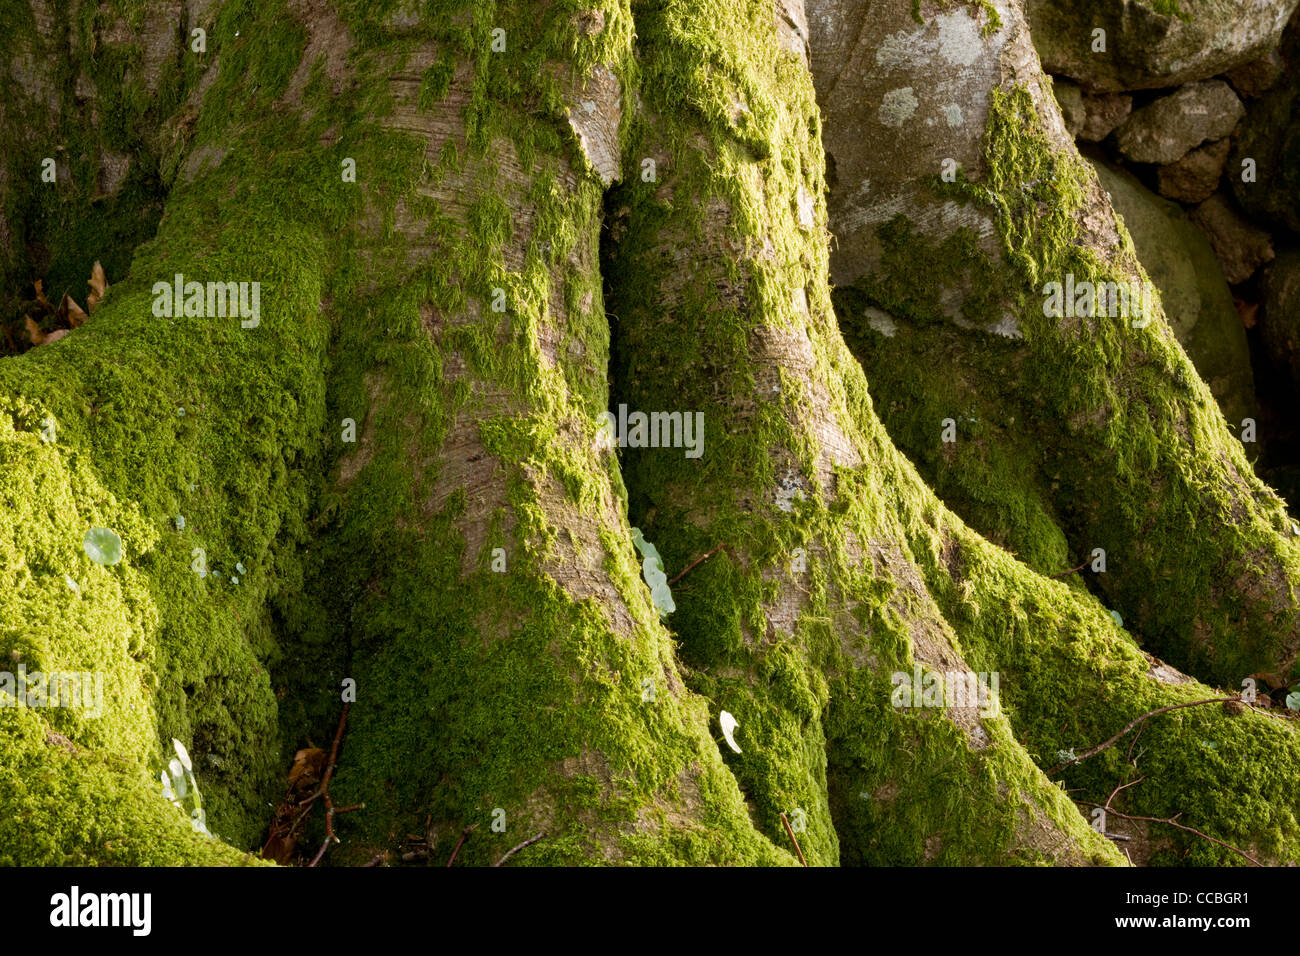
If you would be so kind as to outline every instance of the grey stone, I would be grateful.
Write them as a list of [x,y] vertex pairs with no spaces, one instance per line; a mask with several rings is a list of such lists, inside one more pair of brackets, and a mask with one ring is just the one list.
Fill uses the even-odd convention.
[[1282,77],[1285,70],[1285,63],[1279,51],[1271,49],[1262,57],[1226,73],[1226,77],[1240,96],[1247,98],[1256,98],[1273,88]]
[[1084,95],[1083,100],[1086,117],[1085,123],[1079,133],[1079,138],[1092,142],[1098,142],[1104,139],[1128,118],[1132,110],[1132,97],[1124,94]]
[[1278,360],[1289,367],[1296,381],[1300,383],[1300,248],[1284,250],[1264,272],[1262,285],[1263,301],[1260,323],[1263,340],[1268,351]]
[[1087,116],[1082,90],[1078,85],[1066,79],[1053,77],[1052,82],[1053,91],[1067,129],[1071,136],[1078,136],[1086,124]]
[[1246,113],[1241,101],[1226,82],[1212,80],[1190,84],[1135,111],[1116,132],[1118,149],[1128,158],[1137,162],[1168,164],[1179,160],[1191,150],[1207,140],[1215,140],[1228,136]]
[[1191,219],[1206,235],[1218,259],[1225,278],[1231,285],[1246,281],[1260,265],[1272,260],[1274,256],[1270,235],[1242,218],[1236,213],[1222,194],[1216,194],[1191,212]]
[[[1065,75],[1096,91],[1113,91],[1164,88],[1214,76],[1259,59],[1277,45],[1298,0],[1178,0],[1179,15],[1157,11],[1149,0],[1026,0],[1025,8],[1032,39],[1046,71]],[[1106,52],[1093,52],[1095,29],[1105,30]]]
[[1200,203],[1209,198],[1217,189],[1231,145],[1229,140],[1225,138],[1191,151],[1182,159],[1175,163],[1161,167],[1158,171],[1158,191],[1164,196],[1190,204]]
[[[1288,67],[1285,77],[1277,87],[1250,103],[1247,117],[1240,125],[1229,164],[1229,179],[1237,202],[1252,218],[1285,227],[1300,236],[1300,14],[1298,14],[1281,50]],[[1253,182],[1244,178],[1243,164],[1249,161],[1254,171]]]

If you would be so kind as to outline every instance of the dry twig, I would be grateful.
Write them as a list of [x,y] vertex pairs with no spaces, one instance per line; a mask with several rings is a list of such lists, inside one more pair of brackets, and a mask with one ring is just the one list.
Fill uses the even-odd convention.
[[1241,702],[1240,697],[1221,697],[1181,703],[1157,709],[1137,717],[1116,734],[1107,740],[1060,764],[1048,771],[1049,775],[1057,773],[1069,766],[1089,758],[1109,748],[1136,726],[1155,716],[1175,710],[1208,704],[1229,701]]
[[780,816],[787,832],[793,844],[799,859],[803,866],[807,867],[808,865],[788,820],[786,815],[783,811]]
[[452,866],[462,846],[470,833],[477,828],[478,824],[473,824],[465,827],[446,865],[449,869]]
[[725,547],[725,544],[720,544],[715,547],[694,561],[668,582],[669,588],[679,580],[696,567]]
[[502,866],[511,856],[523,849],[539,841],[546,835],[542,832],[529,839],[524,841],[507,851],[493,866],[498,867]]
[[[321,795],[326,807],[326,837],[321,847],[309,865],[314,868],[324,856],[331,843],[339,842],[334,832],[333,819],[336,812],[329,793],[329,786],[336,766],[342,738],[344,733],[351,703],[344,703],[338,726],[332,744],[328,764],[319,789],[308,802]],[[344,809],[349,810],[356,809],[364,805],[355,805]]]

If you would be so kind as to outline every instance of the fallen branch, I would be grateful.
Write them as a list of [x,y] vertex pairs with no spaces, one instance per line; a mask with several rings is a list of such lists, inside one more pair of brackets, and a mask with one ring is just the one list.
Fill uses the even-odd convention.
[[[1225,842],[1196,829],[1177,822],[1177,818],[1181,816],[1181,812],[1170,818],[1159,818],[1126,814],[1119,811],[1107,809],[1107,814],[1117,816],[1123,819],[1167,824],[1188,832],[1192,833],[1221,846],[1241,856],[1253,864],[1262,867],[1261,863],[1243,851]],[[1098,807],[1102,805],[1085,801],[1075,801],[1086,806]]]
[[679,580],[696,567],[725,547],[725,544],[719,544],[711,550],[698,558],[668,582],[669,588]]
[[1214,703],[1220,703],[1230,701],[1241,702],[1241,697],[1221,697],[1182,703],[1157,709],[1137,717],[1111,738],[1062,763],[1048,771],[1049,775],[1057,773],[1069,766],[1080,762],[1108,749],[1135,727],[1143,723],[1152,717],[1175,710]]
[[473,830],[477,828],[478,824],[473,824],[465,827],[446,865],[449,869],[452,866],[460,850],[468,836]]
[[1119,792],[1145,780],[1145,775],[1136,780],[1123,784],[1117,785],[1111,793],[1103,806],[1104,810],[1109,811],[1111,802]]
[[[323,857],[331,844],[340,842],[334,832],[333,819],[336,812],[329,793],[329,786],[336,766],[342,738],[344,733],[351,703],[344,703],[338,726],[332,744],[328,764],[319,789],[312,799],[318,796],[322,797],[326,808],[326,837],[321,847],[309,865],[314,868]],[[346,808],[347,810],[357,809],[360,805]]]
[[1088,566],[1089,561],[1086,561],[1078,567],[1050,575],[1054,578],[1057,577],[1066,576],[1077,572]]
[[524,841],[507,851],[493,866],[498,867],[502,866],[511,856],[523,849],[539,841],[546,835],[542,832],[529,839]]
[[803,866],[807,867],[808,865],[787,818],[786,814],[783,811],[780,816],[787,832],[794,846],[797,855]]

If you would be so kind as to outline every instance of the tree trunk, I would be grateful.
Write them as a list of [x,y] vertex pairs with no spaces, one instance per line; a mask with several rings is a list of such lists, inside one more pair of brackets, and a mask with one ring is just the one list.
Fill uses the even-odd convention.
[[[1157,655],[1198,676],[1236,689],[1251,672],[1289,668],[1300,648],[1300,543],[1283,501],[1257,478],[1205,385],[1174,338],[1157,301],[1150,315],[1045,316],[1048,283],[1150,284],[1090,165],[1080,160],[1032,47],[1019,0],[924,6],[920,24],[903,3],[864,6],[851,0],[813,0],[812,47],[833,176],[829,218],[839,241],[831,266],[839,311],[891,436],[941,497],[978,530],[1040,572],[1054,575],[1085,563],[1082,578]],[[955,427],[956,441],[943,441],[946,421]]]
[[[84,326],[0,364],[0,654],[30,671],[94,671],[105,678],[102,717],[73,708],[0,707],[0,861],[12,863],[234,863],[254,860],[296,760],[340,745],[329,792],[339,846],[326,838],[324,800],[299,835],[299,859],[487,863],[541,833],[511,860],[526,864],[847,864],[1124,863],[1076,800],[1105,803],[1116,785],[1146,775],[1110,805],[1131,816],[1170,817],[1269,861],[1300,859],[1296,733],[1280,719],[1201,705],[1147,722],[1136,758],[1124,743],[1075,764],[1067,760],[1153,709],[1221,695],[1147,656],[1085,587],[1049,578],[1073,542],[1114,524],[1115,601],[1155,649],[1180,622],[1201,622],[1185,658],[1208,675],[1285,655],[1289,605],[1249,581],[1245,594],[1182,594],[1169,554],[1188,554],[1190,581],[1226,566],[1245,532],[1287,583],[1293,546],[1267,527],[1282,510],[1252,478],[1202,383],[1162,325],[1082,339],[1017,311],[1025,337],[1004,348],[941,317],[961,299],[902,278],[892,241],[942,246],[938,199],[899,177],[896,205],[910,221],[836,228],[849,172],[835,145],[879,99],[849,83],[813,85],[853,61],[823,41],[856,22],[871,49],[924,42],[937,21],[971,61],[1002,64],[960,79],[970,97],[962,196],[1006,196],[1056,162],[1104,234],[1110,205],[1059,144],[1018,8],[1001,2],[996,31],[962,5],[918,26],[901,0],[871,12],[768,1],[447,4],[438,16],[296,0],[277,5],[146,3],[135,17],[32,3],[5,51],[19,94],[4,104],[0,280],[16,315],[20,285],[43,273],[55,294],[112,254],[111,291]],[[918,355],[956,343],[971,388],[998,388],[1034,436],[1069,432],[1069,445],[976,508],[960,492],[979,475],[964,429],[941,474],[879,389],[907,383],[932,419],[962,387]],[[1005,200],[991,230],[962,248],[992,301],[1023,302],[1074,235]],[[604,413],[703,413],[702,447],[610,448]],[[158,314],[178,273],[188,282],[260,282],[259,315]],[[1175,827],[1119,822],[1141,836],[1137,861],[1237,862],[1232,850]],[[213,838],[197,834],[160,793],[172,737],[189,748]],[[899,707],[914,672],[951,687],[996,673],[1001,698]],[[1129,402],[1168,397],[1150,431],[1082,416],[1083,401],[1123,391]],[[676,610],[661,616],[644,581],[631,526],[660,548]],[[1222,501],[1227,473],[1249,492],[1237,533],[1206,534],[1203,511]],[[1031,414],[1049,354],[1081,382]],[[105,567],[82,546],[90,527],[120,535],[123,560]],[[1154,502],[1122,483],[1132,470],[1181,482]],[[883,308],[903,332],[880,346],[863,328]],[[836,298],[861,364],[840,334],[829,279],[860,268]],[[1028,446],[994,439],[981,446],[1009,469]],[[53,185],[38,175],[53,142],[70,158]],[[1047,132],[1010,127],[1036,100]],[[155,227],[129,176],[163,208]],[[1241,600],[1233,641],[1218,616]],[[836,158],[828,203],[823,138]],[[1048,540],[1037,551],[1018,542],[1026,527]],[[1020,377],[991,376],[1001,359]]]

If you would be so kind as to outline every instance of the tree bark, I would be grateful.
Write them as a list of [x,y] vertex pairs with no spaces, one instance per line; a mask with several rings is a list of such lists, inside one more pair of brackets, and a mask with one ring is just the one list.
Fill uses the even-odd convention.
[[[1156,304],[1149,315],[1046,316],[1048,283],[1149,283],[1091,167],[1078,156],[1032,46],[1019,0],[971,4],[923,4],[919,23],[903,3],[866,6],[853,0],[814,0],[810,19],[814,65],[833,175],[829,219],[839,241],[830,266],[840,314],[891,436],[941,497],[976,529],[1038,571],[1053,575],[1086,563],[1080,579],[1112,608],[1148,649],[1198,677],[1237,689],[1250,673],[1289,668],[1300,648],[1300,541],[1282,500],[1255,476],[1245,454]],[[1104,551],[1104,573],[1094,573],[1098,548]],[[942,440],[950,420],[957,440]]]
[[[971,674],[953,631],[928,591],[907,530],[930,517],[934,538],[944,523],[938,504],[892,447],[870,408],[865,379],[844,346],[830,306],[819,123],[799,27],[800,4],[731,3],[712,11],[649,5],[637,24],[643,59],[660,68],[645,75],[646,112],[627,154],[629,168],[648,155],[666,172],[661,183],[629,182],[611,195],[611,311],[616,317],[616,401],[647,411],[671,408],[704,412],[707,453],[697,460],[665,448],[626,453],[625,466],[633,512],[674,568],[719,543],[726,549],[692,573],[673,620],[696,688],[739,718],[748,750],[727,760],[756,806],[762,830],[776,840],[782,812],[804,809],[810,822],[805,852],[819,863],[972,863],[1116,861],[1116,853],[1092,832],[1016,742],[1005,718],[985,718],[974,706],[949,708],[941,718],[890,706],[892,674],[918,665],[947,674]],[[730,24],[723,46],[744,52],[706,79],[676,66],[706,58],[720,22]]]
[[[1018,560],[994,542],[1018,547],[899,438],[878,390],[889,364],[861,348],[863,304],[897,287],[891,321],[987,342],[905,311],[931,299],[897,283],[887,246],[852,252],[870,231],[836,226],[847,161],[835,161],[828,208],[822,113],[851,129],[849,83],[813,91],[828,12],[789,0],[449,4],[439,17],[296,0],[278,5],[148,3],[121,19],[90,6],[60,21],[42,3],[24,7],[9,67],[39,76],[61,55],[86,66],[94,91],[66,69],[17,86],[0,131],[39,116],[0,174],[7,290],[41,270],[79,275],[117,232],[53,242],[47,227],[73,221],[115,149],[152,174],[163,210],[154,235],[132,251],[101,307],[67,337],[0,362],[0,666],[103,673],[104,715],[63,708],[0,707],[0,862],[144,864],[252,862],[299,748],[329,749],[346,700],[349,714],[330,790],[341,845],[327,846],[320,810],[299,837],[332,864],[415,860],[486,865],[540,833],[511,864],[797,864],[791,832],[809,864],[1124,863],[1057,781],[1096,803],[1140,772],[1113,806],[1133,816],[1169,817],[1272,862],[1300,858],[1296,733],[1277,718],[1198,705],[1144,724],[1139,751],[1116,746],[1053,774],[1064,750],[1084,751],[1149,711],[1218,695],[1144,653],[1086,588],[1040,574],[1111,509],[1172,539],[1117,547],[1128,583],[1154,607],[1179,594],[1160,563],[1205,527],[1145,501],[1103,500],[1143,437],[1079,420],[1059,460],[1080,518],[1030,475],[996,501],[1045,516],[1053,544]],[[1218,502],[1210,476],[1241,463],[1251,529],[1272,516],[1192,369],[1157,323],[1142,366],[1111,336],[1073,344],[1070,359],[1097,389],[1171,388],[1160,376],[1184,375],[1192,442],[1168,439],[1142,475],[1176,463],[1178,480]],[[1010,73],[982,72],[987,109],[968,113],[987,143],[992,196],[1036,175],[1054,134],[1010,129],[1042,84],[1031,49]],[[1224,645],[1212,595],[1136,618],[1154,648],[1180,612],[1206,622],[1226,667],[1282,648],[1259,623],[1270,600],[1255,588],[1237,647]],[[602,422],[616,408],[704,414],[703,449],[609,447]],[[1064,253],[1013,206],[969,261],[1024,291],[1034,256]],[[260,282],[260,317],[157,315],[154,283]],[[897,681],[916,672],[952,683],[997,672],[1002,706],[898,707]],[[189,748],[215,839],[196,834],[159,791],[172,737]],[[1240,862],[1230,850],[1185,831],[1128,823],[1141,838],[1137,862]],[[941,16],[966,52],[996,61],[1019,42],[1017,8],[1002,3],[999,33],[961,6]],[[847,347],[833,307],[831,232],[879,278],[838,304],[869,375]],[[661,549],[677,610],[661,618],[643,581],[631,525]],[[57,139],[78,159],[34,214],[40,156]],[[871,13],[900,49],[927,35],[899,1]],[[82,549],[91,526],[121,535],[122,562],[103,567]],[[1063,346],[1040,321],[1019,347],[1040,358]],[[947,400],[933,354],[905,370]],[[902,182],[900,210],[933,208],[924,190]],[[1087,181],[1088,209],[1107,221],[1106,199]],[[1259,533],[1266,554],[1287,556],[1283,541]],[[1204,569],[1228,561],[1212,535]],[[1091,396],[1076,388],[1048,410]]]

